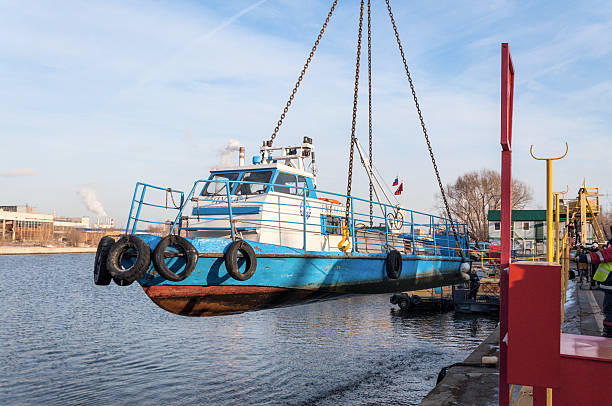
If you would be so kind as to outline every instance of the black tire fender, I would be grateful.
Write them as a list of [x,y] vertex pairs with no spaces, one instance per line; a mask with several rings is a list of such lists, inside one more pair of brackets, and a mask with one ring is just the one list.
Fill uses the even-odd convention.
[[[245,281],[252,277],[257,267],[257,259],[254,250],[248,243],[243,240],[237,240],[231,243],[224,255],[224,261],[228,274],[233,278],[240,281]],[[246,270],[244,273],[240,273],[237,261],[238,259],[238,252],[241,252],[246,262]]]
[[398,303],[399,307],[403,310],[407,310],[411,307],[411,303],[409,299],[410,298],[401,298]]
[[418,306],[422,301],[421,297],[417,295],[412,295],[411,299],[412,303],[416,306]]
[[[149,246],[141,239],[134,235],[125,235],[113,245],[109,251],[106,263],[108,269],[115,282],[119,280],[131,283],[143,277],[151,262],[151,252]],[[133,265],[126,269],[123,266],[121,262],[128,250],[134,250],[136,253],[136,259]]]
[[[156,270],[161,276],[170,281],[178,282],[184,280],[192,273],[196,266],[198,259],[198,253],[194,246],[185,238],[177,235],[168,235],[161,240],[156,247],[153,253],[153,263]],[[169,268],[165,261],[165,257],[166,249],[170,246],[177,247],[182,252],[185,263],[183,271],[177,274]]]
[[390,250],[385,261],[386,269],[387,276],[391,279],[399,279],[402,269],[402,257],[398,250]]
[[107,236],[103,236],[99,242],[96,253],[94,264],[93,276],[95,285],[106,286],[110,284],[112,277],[106,265],[106,262],[108,255],[110,249],[115,242],[114,238]]

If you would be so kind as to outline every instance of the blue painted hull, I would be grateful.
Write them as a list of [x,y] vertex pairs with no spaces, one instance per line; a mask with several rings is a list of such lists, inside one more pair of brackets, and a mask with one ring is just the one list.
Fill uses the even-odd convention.
[[[403,256],[402,272],[399,279],[388,279],[385,268],[385,254],[368,254],[354,253],[349,255],[303,250],[248,241],[257,254],[257,268],[253,276],[245,281],[234,280],[226,271],[223,254],[231,242],[227,239],[215,238],[197,238],[190,240],[200,255],[195,269],[188,278],[179,282],[169,281],[160,276],[151,265],[146,274],[139,282],[149,297],[161,307],[173,313],[192,316],[210,316],[298,304],[310,301],[330,299],[345,295],[387,293],[401,291],[422,289],[453,284],[461,280],[459,269],[461,261],[458,257],[445,257]],[[149,235],[139,235],[153,250],[161,238]],[[168,260],[169,267],[181,265],[182,257],[176,257]]]

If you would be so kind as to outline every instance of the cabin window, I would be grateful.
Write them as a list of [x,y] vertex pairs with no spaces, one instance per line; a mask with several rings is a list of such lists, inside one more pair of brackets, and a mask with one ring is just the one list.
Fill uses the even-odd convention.
[[254,183],[244,183],[240,184],[236,191],[236,195],[244,195],[263,194],[267,191],[268,187],[267,183],[269,183],[272,175],[272,171],[256,171],[252,172],[245,172],[242,181],[245,182],[256,182]]
[[297,177],[298,181],[298,187],[303,188],[305,189],[297,189],[297,195],[299,196],[303,196],[303,192],[307,193],[306,194],[306,197],[310,197],[308,188],[308,184],[306,178],[303,176],[299,176]]
[[494,229],[495,231],[499,231],[501,229],[501,225],[500,222],[494,222]]
[[[227,193],[225,189],[226,184],[223,182],[227,180],[229,181],[237,181],[239,174],[238,172],[232,172],[230,173],[221,173],[213,174],[210,180],[218,181],[216,182],[208,182],[202,192],[202,195],[206,196],[226,194]],[[233,189],[234,183],[232,182],[230,184],[230,191]]]
[[274,191],[282,193],[295,195],[297,192],[295,187],[296,185],[296,175],[280,172],[279,172],[277,176],[276,180],[274,184]]
[[322,231],[323,234],[333,234],[342,235],[342,218],[339,216],[325,215],[321,215]]
[[528,231],[530,228],[530,226],[529,222],[523,222],[523,230]]

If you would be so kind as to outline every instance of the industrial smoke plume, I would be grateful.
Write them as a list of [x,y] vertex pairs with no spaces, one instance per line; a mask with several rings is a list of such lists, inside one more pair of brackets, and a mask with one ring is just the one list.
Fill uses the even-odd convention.
[[221,162],[220,167],[234,166],[234,163],[232,161],[232,154],[239,150],[240,146],[240,142],[234,139],[229,139],[228,144],[222,149],[217,152],[220,157]]
[[98,201],[94,190],[90,189],[83,188],[78,192],[81,197],[83,202],[87,208],[89,210],[94,213],[99,217],[106,217],[107,215],[101,202]]

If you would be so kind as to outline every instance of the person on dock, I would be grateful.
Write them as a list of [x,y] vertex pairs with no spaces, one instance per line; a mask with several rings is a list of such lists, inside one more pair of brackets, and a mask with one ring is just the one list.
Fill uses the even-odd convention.
[[594,280],[600,282],[600,288],[603,290],[605,294],[603,306],[603,310],[605,317],[603,324],[604,329],[603,334],[604,337],[612,338],[612,253],[612,240],[608,243],[608,247],[594,252],[580,254],[580,255],[576,257],[578,263],[586,263],[592,265],[599,265],[593,277]]
[[[599,286],[600,282],[595,279],[594,276],[599,265],[595,264],[590,264],[588,268],[589,273],[590,285],[590,289],[594,289],[597,286]],[[593,242],[588,253],[595,252],[599,251],[600,248],[598,243],[597,242]]]
[[[583,281],[589,282],[589,269],[590,265],[585,262],[579,262],[577,265],[579,277],[579,283],[582,290]],[[582,254],[586,254],[587,252],[585,248],[579,243],[576,248],[576,259]]]
[[469,293],[468,298],[476,300],[477,295],[480,285],[480,281],[475,269],[470,270],[470,289]]

